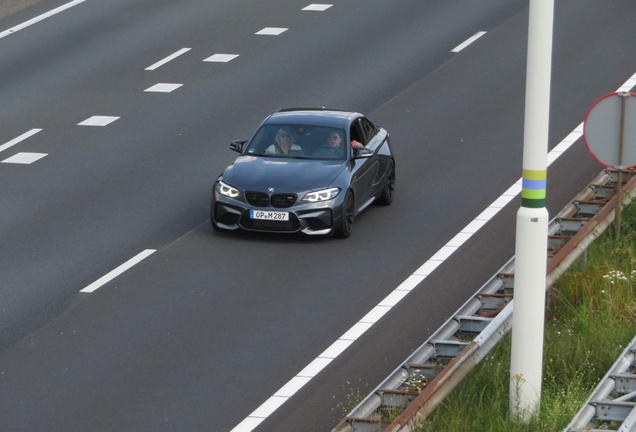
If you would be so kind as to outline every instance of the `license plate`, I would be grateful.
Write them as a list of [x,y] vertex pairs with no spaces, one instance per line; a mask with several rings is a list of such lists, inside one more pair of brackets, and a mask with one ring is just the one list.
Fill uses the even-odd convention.
[[288,221],[289,219],[289,212],[266,211],[262,211],[252,210],[250,212],[250,218],[253,219],[265,220]]

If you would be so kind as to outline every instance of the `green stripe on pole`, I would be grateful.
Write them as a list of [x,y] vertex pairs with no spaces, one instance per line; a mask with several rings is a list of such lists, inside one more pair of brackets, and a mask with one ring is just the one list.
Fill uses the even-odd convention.
[[544,208],[545,206],[546,200],[544,199],[533,199],[523,198],[522,196],[521,205],[522,207],[531,208]]
[[533,199],[545,199],[546,197],[546,190],[544,189],[535,190],[529,189],[522,189],[522,198]]

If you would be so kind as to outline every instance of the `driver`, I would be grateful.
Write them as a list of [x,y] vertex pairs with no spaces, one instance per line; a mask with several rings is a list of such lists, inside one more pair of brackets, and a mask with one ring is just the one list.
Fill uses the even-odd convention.
[[[342,141],[342,136],[340,132],[338,131],[334,131],[329,133],[327,138],[329,147],[330,146],[339,149]],[[359,142],[353,139],[350,143],[352,147],[363,147],[363,145]]]

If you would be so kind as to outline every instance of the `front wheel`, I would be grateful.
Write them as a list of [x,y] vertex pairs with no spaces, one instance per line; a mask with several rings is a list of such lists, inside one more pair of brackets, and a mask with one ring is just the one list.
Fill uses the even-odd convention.
[[394,162],[391,162],[384,187],[378,200],[379,205],[390,205],[394,199],[396,178],[395,171],[395,166]]
[[341,219],[340,224],[333,233],[334,237],[339,238],[348,238],[351,234],[352,226],[354,221],[355,215],[355,205],[353,192],[350,190],[348,190],[341,208]]

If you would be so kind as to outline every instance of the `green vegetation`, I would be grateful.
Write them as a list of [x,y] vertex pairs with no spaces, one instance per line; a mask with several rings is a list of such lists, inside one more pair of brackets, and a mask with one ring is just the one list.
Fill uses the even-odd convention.
[[338,412],[344,417],[356,407],[364,398],[369,391],[369,385],[362,382],[360,379],[356,384],[347,381],[345,385],[342,386],[341,391],[338,392],[338,396],[334,395],[333,398],[335,403],[335,407],[331,409]]
[[563,430],[636,333],[636,205],[631,205],[623,211],[620,240],[615,239],[613,229],[609,229],[591,245],[585,258],[579,260],[555,285],[549,293],[544,349],[544,381],[539,413],[526,425],[509,419],[509,383],[510,335],[508,335],[444,401],[424,423],[417,426],[416,430],[450,432],[472,430],[483,432],[542,432]]

